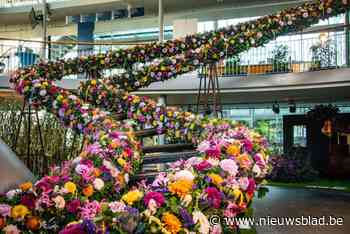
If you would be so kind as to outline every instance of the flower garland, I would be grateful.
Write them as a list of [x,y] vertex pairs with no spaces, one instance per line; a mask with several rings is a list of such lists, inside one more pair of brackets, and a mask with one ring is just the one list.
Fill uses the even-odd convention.
[[[251,21],[213,31],[186,36],[185,38],[170,40],[163,43],[156,42],[149,44],[137,46],[125,49],[120,49],[102,54],[83,56],[75,59],[61,60],[54,62],[42,62],[32,67],[39,73],[41,77],[45,77],[50,80],[55,80],[71,74],[85,73],[91,76],[101,76],[100,71],[105,69],[122,68],[129,70],[130,72],[124,74],[125,78],[130,78],[128,85],[142,79],[133,77],[132,69],[134,64],[146,64],[158,58],[169,58],[178,55],[185,55],[189,52],[201,49],[206,62],[216,62],[224,56],[234,56],[253,47],[261,46],[278,37],[288,33],[302,30],[316,23],[321,19],[324,19],[344,13],[350,7],[348,0],[317,0],[313,2],[307,2],[300,6],[280,11],[276,14],[267,16]],[[153,77],[149,76],[148,79],[155,78],[151,81],[164,80],[157,77]],[[132,88],[141,88],[137,86]]]

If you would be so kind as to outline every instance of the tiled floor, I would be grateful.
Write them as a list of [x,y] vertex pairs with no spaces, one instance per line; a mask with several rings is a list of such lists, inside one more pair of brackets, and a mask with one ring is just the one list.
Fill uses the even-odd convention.
[[269,187],[269,193],[262,199],[256,199],[254,205],[256,217],[294,217],[309,216],[316,217],[327,216],[342,217],[344,222],[343,226],[294,226],[263,226],[257,227],[258,234],[283,234],[343,234],[350,234],[350,193],[339,192],[337,191],[312,189],[294,189],[275,187]]

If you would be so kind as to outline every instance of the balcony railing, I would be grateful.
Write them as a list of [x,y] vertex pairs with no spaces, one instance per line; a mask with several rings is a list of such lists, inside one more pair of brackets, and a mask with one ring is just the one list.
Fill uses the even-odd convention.
[[[39,41],[25,40],[16,40],[0,38],[0,73],[6,73],[8,74],[17,69],[32,65],[39,61],[41,59],[43,52],[43,43]],[[45,53],[48,60],[53,61],[60,59],[66,59],[95,54],[102,53],[122,47],[138,44],[141,43],[126,42],[110,43],[106,42],[100,43],[89,43],[65,42],[54,42],[46,44],[45,48]]]
[[[282,37],[270,43],[264,47],[254,48],[238,56],[226,59],[218,64],[218,72],[220,76],[241,76],[258,75],[282,73],[291,73],[311,71],[326,69],[335,69],[347,66],[346,49],[346,33],[343,31],[336,32],[316,33],[300,34]],[[40,58],[43,51],[43,43],[39,41],[21,40],[7,40],[0,38],[0,73],[10,73],[16,69],[31,65],[37,62]],[[46,45],[45,53],[49,60],[66,59],[92,54],[101,53],[121,47],[136,44],[131,42],[126,43],[120,42],[116,43],[110,42],[77,44],[77,42],[64,42],[53,42]],[[206,70],[201,69],[200,73],[206,73]]]
[[[270,43],[264,47],[254,48],[238,56],[226,59],[218,64],[218,72],[220,76],[238,76],[257,75],[283,73],[300,72],[312,71],[326,69],[333,69],[347,66],[346,49],[346,32],[329,32],[327,33],[310,34],[302,35],[303,34],[283,37]],[[200,73],[204,73],[202,69]]]
[[[42,3],[42,0],[0,0],[0,8],[20,7],[23,6],[31,6]],[[46,0],[47,3],[61,1],[66,1],[64,0]]]

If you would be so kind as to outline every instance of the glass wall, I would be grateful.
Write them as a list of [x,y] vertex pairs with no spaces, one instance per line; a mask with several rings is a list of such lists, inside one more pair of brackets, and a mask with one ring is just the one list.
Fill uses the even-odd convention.
[[[254,128],[260,133],[266,136],[271,146],[271,148],[274,154],[281,154],[283,151],[283,116],[285,115],[306,114],[310,109],[316,105],[317,104],[309,104],[305,105],[297,106],[295,113],[290,113],[289,107],[280,107],[280,114],[275,114],[272,110],[272,106],[259,107],[253,108],[245,108],[225,105],[223,110],[224,118],[235,120],[243,123],[252,128]],[[305,126],[299,125],[301,126],[295,126],[296,128],[294,132],[294,144],[299,145],[306,145],[306,130]],[[341,113],[350,113],[350,103],[346,104],[342,103],[341,104],[333,103],[339,107]]]

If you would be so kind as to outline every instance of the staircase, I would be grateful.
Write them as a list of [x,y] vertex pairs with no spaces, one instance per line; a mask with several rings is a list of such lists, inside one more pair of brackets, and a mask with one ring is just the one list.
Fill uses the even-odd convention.
[[[195,145],[188,143],[180,143],[178,144],[169,144],[150,146],[146,146],[142,147],[142,152],[145,154],[143,162],[143,167],[139,173],[133,179],[134,181],[138,181],[142,179],[151,180],[161,172],[165,171],[167,164],[177,161],[181,159],[185,160],[194,157],[198,156],[198,152],[195,151]],[[147,129],[135,132],[135,135],[140,138],[155,136],[159,134],[156,129],[152,128],[153,129]]]

